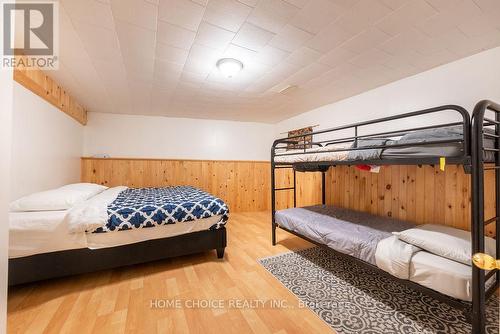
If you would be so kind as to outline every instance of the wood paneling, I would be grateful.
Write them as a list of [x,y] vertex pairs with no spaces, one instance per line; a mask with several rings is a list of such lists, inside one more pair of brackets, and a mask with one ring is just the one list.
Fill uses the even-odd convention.
[[[124,185],[132,187],[144,187],[182,185],[190,185],[198,187],[223,199],[229,206],[231,212],[259,211],[271,209],[270,174],[270,163],[263,161],[228,161],[194,160],[146,159],[134,159],[112,158],[107,159],[91,158],[82,158],[82,182],[92,182],[111,186]],[[321,184],[321,173],[297,173],[297,197],[299,206],[321,203],[321,192],[319,191]],[[281,187],[288,187],[293,185],[293,174],[281,169],[277,173],[276,186]],[[284,208],[293,206],[293,191],[285,191],[278,193],[277,208]]]
[[[439,167],[425,166],[383,166],[378,174],[359,170],[353,167],[341,166],[330,169],[327,176],[327,203],[343,207],[367,212],[377,215],[414,222],[418,224],[430,223],[441,224],[463,229],[470,229],[471,209],[470,175],[465,174],[461,166],[447,165],[445,171],[440,171]],[[493,171],[487,171],[485,181],[485,218],[493,217],[495,213],[494,192],[494,176]],[[488,235],[494,235],[494,223],[487,228]]]
[[[420,224],[429,223],[442,224],[463,229],[470,229],[470,176],[465,174],[461,166],[447,165],[444,172],[437,167],[427,166],[383,166],[378,174],[359,170],[353,167],[343,166],[331,167],[327,174],[326,186],[327,190],[327,203],[351,209],[413,222]],[[270,162],[240,161],[166,160],[144,159],[112,159],[82,158],[82,181],[93,182],[110,186],[123,185],[138,187],[180,185],[192,185],[212,193],[226,201],[232,212],[270,210]],[[297,206],[313,205],[321,203],[321,173],[297,173]],[[494,216],[494,173],[487,170],[485,182],[485,216],[489,218]],[[293,187],[293,172],[289,169],[277,169],[276,174],[276,188]],[[293,191],[279,191],[276,198],[276,209],[293,207]],[[487,228],[488,235],[494,235],[494,223]]]
[[193,160],[166,160],[144,159],[104,159],[82,158],[82,180],[86,182],[93,182],[111,186],[124,185],[132,187],[144,187],[182,185],[192,185],[209,192],[223,199],[229,206],[231,212],[270,210],[270,164],[266,162],[242,161],[215,161]]
[[73,118],[83,125],[87,125],[87,112],[84,107],[80,104],[71,96],[61,86],[42,71],[38,69],[30,68],[16,67],[14,70],[14,80],[22,85],[48,102]]

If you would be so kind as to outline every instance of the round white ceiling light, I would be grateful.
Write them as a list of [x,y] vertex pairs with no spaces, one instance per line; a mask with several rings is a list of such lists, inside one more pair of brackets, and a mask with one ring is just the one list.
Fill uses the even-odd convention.
[[244,67],[242,62],[236,59],[232,58],[222,58],[217,61],[216,65],[219,70],[222,74],[223,75],[228,78],[231,78],[238,74],[243,68]]

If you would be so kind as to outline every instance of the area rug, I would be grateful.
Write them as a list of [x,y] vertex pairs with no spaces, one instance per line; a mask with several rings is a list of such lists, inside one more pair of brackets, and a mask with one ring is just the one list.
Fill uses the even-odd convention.
[[[444,333],[471,334],[471,327],[461,311],[400,283],[375,271],[320,247],[315,247],[304,250],[261,259],[260,263],[286,287],[300,299],[300,304],[308,307],[335,330],[338,334],[363,333]],[[487,333],[499,333],[498,323],[499,315],[499,299],[496,295],[490,299],[487,308]]]

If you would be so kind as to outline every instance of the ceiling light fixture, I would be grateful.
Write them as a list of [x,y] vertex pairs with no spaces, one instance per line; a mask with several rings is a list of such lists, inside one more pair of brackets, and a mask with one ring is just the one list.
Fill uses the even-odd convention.
[[244,67],[242,62],[236,59],[232,58],[222,58],[217,61],[216,65],[219,70],[225,77],[230,78],[231,78],[238,74],[243,68]]

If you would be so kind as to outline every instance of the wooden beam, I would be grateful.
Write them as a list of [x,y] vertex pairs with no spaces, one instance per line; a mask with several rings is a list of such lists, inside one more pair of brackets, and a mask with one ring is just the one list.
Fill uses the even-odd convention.
[[[14,70],[14,80],[45,100],[71,117],[83,125],[87,125],[87,110],[61,86],[41,70],[32,68],[16,67]],[[25,57],[23,56],[15,56],[18,57]]]

